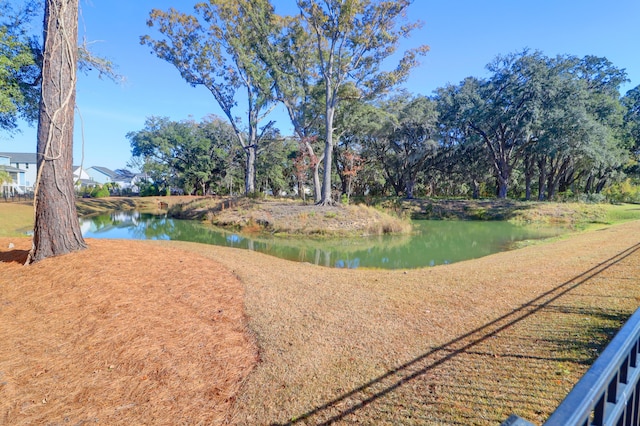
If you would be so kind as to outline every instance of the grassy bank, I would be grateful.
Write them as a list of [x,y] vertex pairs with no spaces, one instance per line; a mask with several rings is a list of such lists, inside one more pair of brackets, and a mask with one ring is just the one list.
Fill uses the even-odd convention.
[[17,203],[0,203],[0,237],[24,236],[26,232],[33,229],[34,216],[32,204],[27,202],[24,203],[21,202]]
[[[104,422],[115,425],[136,423],[177,424],[435,424],[496,425],[514,413],[540,424],[581,376],[624,321],[640,305],[640,222],[635,221],[547,243],[455,264],[405,271],[332,269],[274,258],[257,252],[192,243],[89,240],[89,250],[22,267],[31,240],[20,236],[0,240],[0,341],[10,343],[0,346],[0,424]],[[32,221],[30,205],[0,204],[0,231]],[[602,206],[605,212],[598,222],[633,220],[638,206]]]
[[568,225],[583,229],[591,225],[609,225],[640,219],[640,205],[630,204],[598,204],[543,202],[489,199],[483,200],[460,200],[435,199],[397,200],[381,200],[378,204],[382,207],[416,219],[459,220],[506,220],[514,223],[525,224],[557,224]]
[[379,235],[391,233],[407,233],[411,228],[409,221],[375,208],[362,205],[348,205],[320,206],[304,203],[299,200],[278,199],[274,200],[260,200],[248,198],[204,198],[176,205],[169,211],[172,216],[180,218],[202,220],[216,226],[235,229],[250,233],[265,233],[288,236],[345,237],[364,235]]
[[600,232],[584,232],[567,239],[445,266],[405,271],[338,270],[285,261],[254,252],[186,243],[171,244],[221,262],[238,276],[247,288],[245,302],[249,323],[260,348],[261,362],[247,381],[235,407],[237,424],[433,424],[496,425],[514,412],[538,424],[549,415],[639,303],[640,255],[637,236],[640,222],[612,226]]

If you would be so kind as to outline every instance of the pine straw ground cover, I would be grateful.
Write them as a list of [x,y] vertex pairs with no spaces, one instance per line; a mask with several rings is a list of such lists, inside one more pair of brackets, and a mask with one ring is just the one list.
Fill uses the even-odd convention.
[[23,266],[31,240],[21,238],[0,238],[0,322],[0,425],[42,424],[53,425],[94,423],[107,425],[162,424],[220,424],[230,420],[229,409],[241,382],[255,363],[257,352],[246,332],[241,283],[216,262],[169,248],[152,247],[141,242],[89,241],[89,250],[43,261],[28,267]]
[[556,241],[455,264],[409,271],[342,270],[286,261],[249,251],[184,242],[89,241],[90,249],[22,268],[29,240],[0,238],[0,334],[0,424],[222,424],[418,424],[497,425],[513,412],[537,423],[545,419],[589,366],[612,335],[640,303],[640,222],[630,222]]

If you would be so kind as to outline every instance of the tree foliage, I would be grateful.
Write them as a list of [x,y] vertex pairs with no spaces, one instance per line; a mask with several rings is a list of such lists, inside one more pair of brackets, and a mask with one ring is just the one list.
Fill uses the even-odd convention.
[[219,192],[224,188],[223,182],[228,164],[229,157],[233,157],[235,133],[229,124],[217,117],[212,116],[199,123],[188,121],[175,122],[163,117],[149,117],[145,124],[145,129],[127,134],[132,146],[132,155],[143,159],[143,171],[149,174],[155,182],[161,184],[160,190],[164,189],[178,188],[187,194]]
[[411,1],[339,0],[318,1],[314,0],[296,0],[306,26],[314,41],[314,54],[317,58],[319,73],[324,83],[324,170],[320,204],[332,204],[332,163],[334,144],[334,118],[340,99],[341,92],[345,85],[351,84],[359,91],[358,96],[363,99],[386,91],[403,81],[417,62],[417,57],[429,50],[425,45],[406,51],[395,69],[388,71],[382,69],[384,60],[396,52],[401,39],[408,36],[420,23],[399,24]]
[[37,121],[40,90],[41,47],[37,39],[29,35],[27,31],[27,23],[37,14],[39,5],[37,1],[30,1],[17,8],[10,2],[0,1],[0,130],[10,133],[16,131],[18,118],[31,123]]
[[[253,47],[259,40],[252,18],[269,16],[272,6],[265,0],[256,1],[240,0],[232,2],[220,0],[198,3],[194,8],[194,15],[189,15],[171,8],[167,11],[155,9],[151,12],[148,26],[157,28],[162,37],[155,39],[148,35],[141,38],[141,43],[148,45],[157,56],[175,66],[185,80],[193,86],[203,86],[210,91],[234,130],[236,138],[245,153],[245,193],[255,192],[255,169],[261,141],[274,123],[270,121],[262,127],[258,127],[273,107],[272,80]],[[235,111],[240,99],[243,105],[245,120],[238,117]]]

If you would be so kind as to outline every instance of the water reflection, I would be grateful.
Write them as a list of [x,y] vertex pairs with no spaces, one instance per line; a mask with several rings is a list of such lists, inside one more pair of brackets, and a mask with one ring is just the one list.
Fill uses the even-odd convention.
[[414,221],[415,232],[410,235],[328,240],[268,238],[253,238],[236,233],[204,226],[200,222],[171,219],[165,215],[159,216],[130,211],[99,215],[80,219],[83,235],[88,238],[180,240],[234,247],[262,252],[286,259],[330,267],[352,269],[364,267],[371,268],[398,269],[413,268],[446,264],[483,256],[508,249],[514,242],[557,235],[564,230],[553,228],[535,228],[515,226],[506,222]]

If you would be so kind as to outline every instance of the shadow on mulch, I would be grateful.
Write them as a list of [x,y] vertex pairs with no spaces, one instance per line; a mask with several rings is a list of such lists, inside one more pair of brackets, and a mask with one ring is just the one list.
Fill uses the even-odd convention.
[[9,263],[14,263],[25,264],[28,256],[29,250],[11,250],[6,252],[0,252],[0,262]]

